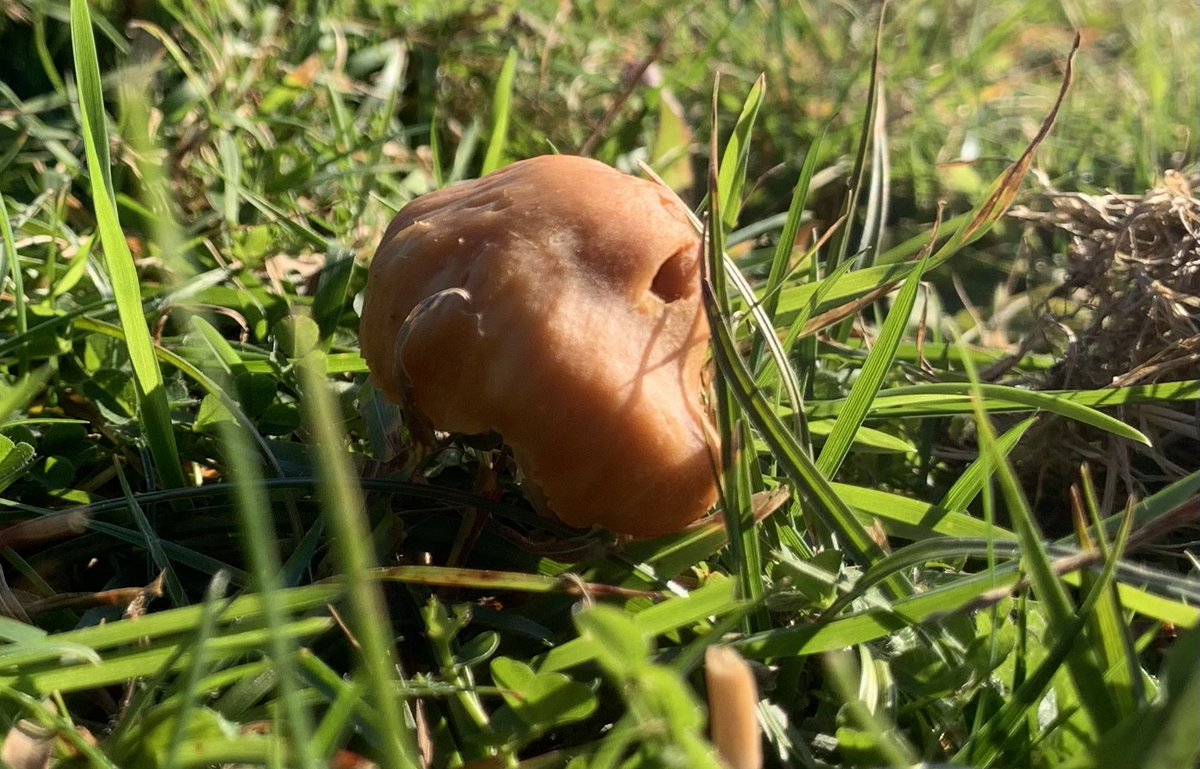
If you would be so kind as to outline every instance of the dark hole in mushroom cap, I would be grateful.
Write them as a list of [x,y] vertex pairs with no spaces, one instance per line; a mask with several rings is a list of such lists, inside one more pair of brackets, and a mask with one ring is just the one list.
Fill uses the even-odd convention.
[[669,258],[660,266],[651,283],[649,291],[666,303],[672,303],[690,294],[694,277],[691,271],[683,253],[676,253]]

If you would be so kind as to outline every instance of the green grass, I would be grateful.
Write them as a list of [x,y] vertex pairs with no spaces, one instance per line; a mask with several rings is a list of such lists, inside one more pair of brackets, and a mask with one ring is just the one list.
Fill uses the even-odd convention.
[[[1037,201],[1034,169],[1064,190],[1138,192],[1197,160],[1197,9],[1179,0],[1150,13],[1116,3],[906,3],[878,13],[809,3],[530,3],[124,4],[18,0],[0,24],[0,734],[25,722],[60,767],[334,766],[720,767],[705,730],[704,648],[728,642],[757,667],[768,766],[1179,767],[1197,763],[1200,585],[1185,528],[1195,524],[1200,466],[1165,475],[1156,414],[1181,414],[1200,397],[1196,378],[1085,391],[1038,389],[1068,349],[1048,336],[1033,346],[997,343],[978,326],[1003,312],[998,284],[1044,303],[1054,276],[1008,277],[1028,263],[1060,267],[1061,242],[1030,237],[1002,214],[1015,201]],[[392,214],[415,196],[530,155],[583,148],[630,172],[645,162],[692,204],[707,235],[704,305],[714,331],[712,368],[726,516],[677,535],[631,542],[568,530],[533,513],[497,449],[458,437],[418,451],[394,407],[368,387],[356,335],[365,264]],[[1050,494],[1031,469],[1053,460],[1073,469]],[[1038,327],[1033,309],[1005,321],[1015,338]],[[1104,475],[1118,453],[1136,473]],[[1091,442],[1054,439],[1067,426]]]

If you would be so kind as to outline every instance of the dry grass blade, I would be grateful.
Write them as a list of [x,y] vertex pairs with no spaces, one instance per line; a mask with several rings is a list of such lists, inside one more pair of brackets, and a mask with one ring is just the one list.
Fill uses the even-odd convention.
[[[1080,38],[1077,33],[1065,64],[1063,79],[1056,99],[1049,112],[1043,120],[1037,133],[1018,159],[994,183],[987,196],[973,211],[969,220],[965,221],[933,255],[928,266],[932,268],[946,260],[965,245],[978,238],[1003,216],[1017,195],[1022,181],[1030,169],[1034,155],[1052,128],[1073,78],[1073,61],[1080,44]],[[801,337],[815,333],[850,317],[890,293],[900,281],[894,280],[869,290],[861,297],[814,317],[807,322],[800,333]],[[902,278],[907,272],[896,277]]]
[[0,548],[9,548],[18,549],[32,545],[42,545],[62,539],[80,535],[86,531],[92,516],[88,512],[77,509],[20,522],[0,529]]
[[1081,42],[1081,36],[1077,31],[1064,66],[1064,72],[1059,91],[1050,111],[1043,120],[1037,133],[1017,161],[1008,167],[970,221],[942,249],[952,251],[973,240],[984,232],[1002,216],[1011,204],[1020,188],[1021,183],[1031,166],[1034,154],[1047,137],[1055,121],[1073,79],[1073,62]]

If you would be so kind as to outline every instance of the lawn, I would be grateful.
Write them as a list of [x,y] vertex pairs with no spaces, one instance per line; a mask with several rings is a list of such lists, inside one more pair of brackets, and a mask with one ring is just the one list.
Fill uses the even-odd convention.
[[[15,767],[821,767],[1174,768],[1200,765],[1200,567],[1194,545],[1200,508],[1200,164],[1200,18],[1195,4],[936,0],[927,3],[381,2],[13,0],[0,8],[0,763]],[[715,514],[682,531],[641,539],[567,526],[546,514],[503,436],[437,433],[371,385],[358,337],[369,264],[391,218],[413,199],[539,154],[583,154],[672,188],[703,236],[700,306],[711,336],[703,372],[720,492]],[[576,424],[581,413],[559,405],[548,419]],[[567,333],[587,339],[586,319],[567,317]]]

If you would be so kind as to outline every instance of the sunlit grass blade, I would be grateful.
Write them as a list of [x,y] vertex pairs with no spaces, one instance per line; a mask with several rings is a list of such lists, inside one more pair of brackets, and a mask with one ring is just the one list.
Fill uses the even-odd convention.
[[[756,387],[750,373],[736,348],[726,317],[712,285],[705,280],[705,305],[713,335],[714,357],[724,380],[744,411],[771,449],[781,467],[796,486],[796,491],[812,505],[817,515],[828,529],[844,540],[850,553],[862,563],[869,564],[881,557],[882,551],[850,510],[834,491],[826,477],[805,453],[794,435],[790,433]],[[904,594],[907,589],[900,580],[890,586],[896,595]]]
[[514,48],[509,51],[501,70],[494,90],[492,108],[492,128],[481,170],[481,174],[485,175],[502,167],[511,109],[513,83],[519,52]]
[[[775,327],[780,292],[789,271],[799,232],[808,201],[808,196],[821,146],[823,133],[807,151],[793,193],[782,232],[776,245],[770,268],[763,291],[761,303],[765,314]],[[756,369],[763,364],[761,340],[756,339],[751,357]]]
[[263,599],[265,625],[269,632],[268,654],[272,661],[279,691],[282,727],[290,749],[289,762],[304,769],[316,769],[318,757],[312,749],[312,717],[299,691],[299,675],[296,668],[296,642],[285,631],[289,619],[277,597],[282,587],[280,580],[281,564],[276,545],[276,537],[269,512],[273,507],[264,491],[248,437],[231,422],[223,422],[219,431],[232,481],[242,543],[254,577],[254,586]]
[[[25,290],[22,270],[20,265],[11,223],[8,212],[8,205],[3,195],[0,195],[0,244],[0,291],[11,273],[13,284],[13,299],[16,315],[17,339],[24,337],[28,331],[28,325]],[[27,350],[22,346],[18,351],[21,361],[21,373],[27,372],[29,365]],[[0,420],[5,413],[0,410]]]
[[943,507],[878,489],[836,482],[831,487],[864,521],[877,521],[889,535],[914,540],[934,536],[963,537],[983,537],[992,536],[1009,539],[1015,535],[1005,529],[995,526],[959,510]]
[[[874,133],[873,129],[880,91],[880,61],[884,24],[887,13],[887,3],[883,2],[879,7],[872,52],[863,118],[858,135],[859,141],[852,170],[846,182],[846,188],[840,212],[850,222],[856,214],[867,167],[867,155]],[[827,269],[834,270],[845,261],[848,253],[852,227],[847,226],[840,229],[835,235],[830,248]]]
[[[718,220],[727,233],[737,221],[743,202],[742,197],[746,179],[752,130],[763,102],[766,83],[764,75],[760,75],[750,90],[720,160],[716,183],[709,190],[710,201],[715,188],[717,204],[712,210],[722,212]],[[718,113],[715,108],[712,115],[715,137],[715,123]],[[715,90],[719,87],[719,77],[714,86],[714,104],[716,100]]]
[[[966,510],[979,494],[985,484],[989,482],[992,468],[985,458],[979,457],[963,471],[943,497],[938,506],[948,510]],[[999,453],[1007,457],[1013,450],[1030,427],[1036,422],[1036,417],[1029,417],[1015,425],[997,438],[996,447]]]
[[[1034,391],[1005,385],[979,384],[980,406],[986,413],[1002,413],[1010,411],[1045,410],[1146,445],[1150,443],[1144,434],[1123,422],[1099,411],[1095,407],[1137,402],[1132,393],[1105,390],[1084,394],[1059,393],[1054,391]],[[869,416],[875,418],[945,416],[969,412],[972,407],[968,397],[972,389],[969,383],[931,383],[890,388],[880,392],[871,406]],[[808,407],[810,418],[825,418],[839,414],[846,404],[846,400],[811,402]],[[1180,383],[1182,387],[1162,386],[1151,392],[1180,392],[1185,396],[1196,389],[1189,383]]]
[[356,636],[361,650],[360,664],[367,678],[371,700],[387,727],[384,735],[386,742],[379,746],[381,766],[387,769],[406,769],[419,766],[412,728],[395,695],[398,668],[386,606],[380,587],[370,577],[370,569],[376,565],[364,501],[345,451],[341,423],[326,377],[323,352],[313,350],[297,362],[303,387],[305,416],[314,440],[323,511],[348,595],[350,628]]
[[770,359],[774,365],[774,372],[782,386],[782,390],[792,408],[796,433],[805,447],[809,446],[812,440],[807,431],[807,421],[803,411],[803,400],[800,383],[784,346],[775,334],[772,322],[762,305],[755,300],[755,292],[732,258],[725,253],[721,261],[725,278],[731,282],[741,297],[748,305],[748,311],[758,328],[758,332],[754,339],[765,344]]
[[195,650],[191,665],[186,672],[175,723],[164,763],[168,767],[175,766],[180,749],[186,738],[188,723],[193,710],[199,705],[200,683],[209,671],[210,661],[206,642],[213,636],[225,598],[224,592],[228,586],[228,576],[222,572],[211,580],[202,603],[202,614],[196,629],[193,645]]
[[[776,364],[774,375],[780,377],[793,409],[796,434],[803,446],[811,453],[811,438],[804,409],[802,383],[790,364],[788,352],[794,337],[790,337],[778,346],[778,352],[774,352],[776,317],[780,290],[788,273],[806,204],[821,141],[819,136],[817,140],[808,150],[792,198],[782,232],[774,253],[761,304],[761,316],[766,318],[766,324],[759,329],[759,335],[754,338],[750,358],[753,370],[760,372],[760,381],[765,378],[764,342],[770,344]],[[754,296],[746,296],[747,301],[753,304]],[[813,258],[815,254],[809,253],[808,258]]]
[[[716,579],[685,596],[677,597],[645,608],[632,615],[632,619],[642,634],[652,638],[737,610],[740,605],[735,596],[735,582],[730,579]],[[585,639],[575,639],[559,645],[534,659],[531,666],[540,671],[550,671],[563,670],[595,660],[595,650]]]
[[[716,383],[717,397],[716,412],[720,446],[718,473],[721,480],[719,488],[733,569],[738,576],[740,597],[758,602],[763,596],[763,567],[761,549],[752,506],[752,439],[741,418],[736,400],[732,398],[722,377]],[[757,95],[752,91],[735,132],[726,148],[726,156],[733,155],[733,163],[727,172],[725,192],[721,192],[721,170],[717,164],[718,127],[714,108],[710,149],[709,184],[709,217],[704,239],[705,247],[704,272],[723,287],[717,292],[728,302],[728,295],[724,290],[728,265],[725,258],[724,245],[728,227],[722,214],[724,204],[741,184],[729,176],[738,159],[745,163],[744,153],[736,149],[737,143],[746,144],[761,95],[761,78]],[[719,77],[714,84],[713,102],[718,102]],[[753,629],[757,618],[746,617],[747,629]],[[763,333],[773,333],[768,327]],[[763,615],[757,621],[766,622]]]
[[[1110,727],[1117,720],[1112,698],[1103,685],[1103,671],[1098,669],[1088,650],[1074,644],[1074,622],[1087,617],[1079,613],[1062,583],[1052,569],[1041,532],[1011,467],[997,445],[997,439],[990,421],[982,406],[984,395],[973,366],[967,362],[967,373],[975,390],[972,400],[976,405],[975,416],[981,454],[986,454],[994,470],[1014,531],[1022,548],[1021,565],[1028,573],[1034,592],[1047,613],[1051,630],[1049,638],[1056,649],[1060,643],[1065,645],[1066,666],[1077,691],[1086,716],[1086,728],[1093,736]],[[1065,639],[1072,636],[1069,644]]]
[[[847,262],[838,266],[827,279],[817,282],[818,289],[812,294],[808,303],[797,310],[791,320],[782,344],[785,349],[791,351],[797,340],[802,340],[803,345],[801,355],[809,367],[805,377],[805,384],[810,392],[813,388],[813,373],[818,355],[818,345],[815,332],[809,329],[809,320],[823,300],[826,291],[836,285],[836,279],[849,272],[851,264]],[[820,266],[815,257],[822,243],[818,242],[805,257],[811,260],[810,272],[815,278]],[[833,231],[846,224],[844,218],[833,224]],[[829,238],[828,231],[824,237]],[[806,405],[806,419],[808,410]]]
[[837,420],[816,461],[817,466],[824,475],[831,478],[835,476],[851,446],[855,434],[865,419],[891,368],[897,348],[908,326],[917,295],[938,229],[935,225],[930,244],[922,256],[917,268],[907,279],[895,300],[876,342],[860,370],[837,416]]
[[93,201],[107,268],[114,292],[138,391],[142,427],[160,479],[167,487],[183,487],[186,482],[180,463],[164,381],[155,356],[149,329],[142,311],[140,283],[130,250],[118,219],[112,182],[100,75],[87,0],[71,0],[71,24],[79,106]]
[[874,116],[871,127],[871,159],[868,196],[862,231],[858,248],[859,257],[856,261],[859,267],[872,265],[882,249],[885,230],[884,223],[888,220],[891,176],[888,131],[887,103],[884,80],[878,77],[875,85],[877,92],[874,97]]
[[[1105,590],[1096,601],[1096,608],[1089,618],[1087,632],[1099,664],[1106,672],[1106,680],[1113,695],[1113,701],[1120,718],[1127,717],[1145,702],[1142,681],[1143,673],[1134,648],[1135,642],[1121,609],[1114,589]],[[1096,549],[1105,558],[1119,559],[1124,557],[1133,518],[1132,514],[1133,500],[1128,501],[1124,523],[1118,532],[1116,542],[1111,544],[1099,524],[1101,516],[1094,494],[1085,493],[1082,501],[1076,487],[1072,487],[1072,512],[1076,527],[1076,535],[1082,549]],[[1086,572],[1082,575],[1084,589],[1091,590],[1098,581]],[[1084,485],[1090,487],[1090,475],[1085,472],[1082,478]]]
[[[17,674],[0,674],[0,687],[17,687],[40,694],[79,692],[117,685],[155,673],[182,672],[194,663],[191,650],[180,653],[180,644],[190,649],[193,636],[189,635],[146,647],[133,644],[129,648],[106,653],[100,662],[85,664],[65,665],[56,658],[46,665],[27,665]],[[205,654],[215,657],[235,657],[257,653],[269,643],[270,632],[259,626],[251,629],[227,628],[210,639]],[[334,625],[329,617],[307,617],[289,622],[282,631],[292,639],[309,639],[329,631]]]
[[[868,452],[909,454],[917,451],[916,447],[908,441],[884,431],[866,427],[860,427],[853,440],[853,449]],[[809,433],[819,441],[823,440],[832,432],[835,420],[818,420],[808,424]]]
[[[203,607],[195,605],[153,613],[134,619],[124,620],[53,634],[49,638],[61,646],[73,646],[100,651],[146,642],[152,642],[191,632],[197,625],[203,613]],[[345,591],[344,585],[331,582],[283,591],[275,597],[289,613],[299,614],[338,599]],[[33,664],[63,664],[59,650],[45,647],[37,641],[8,644],[0,647],[0,666],[10,670]],[[259,624],[265,610],[263,597],[256,594],[246,594],[233,600],[222,617],[222,623],[242,622],[250,625]]]

